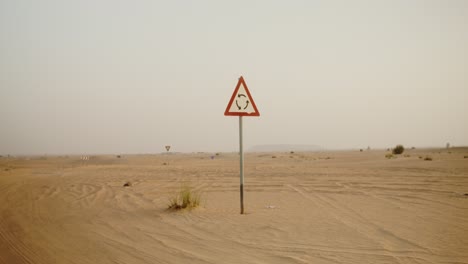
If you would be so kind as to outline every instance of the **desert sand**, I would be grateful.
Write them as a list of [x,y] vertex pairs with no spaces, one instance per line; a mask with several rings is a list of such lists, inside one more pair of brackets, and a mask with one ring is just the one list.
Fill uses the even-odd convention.
[[[304,153],[247,153],[245,159],[245,202],[246,214],[240,216],[239,193],[239,156],[235,153],[206,153],[159,155],[90,156],[88,161],[79,156],[45,157],[0,157],[0,263],[10,264],[21,263],[123,263],[127,264],[154,263],[468,263],[468,157],[468,148],[445,149],[407,150],[396,158],[388,159],[384,150]],[[167,211],[169,200],[182,186],[188,184],[203,194],[201,207],[191,210]],[[122,187],[127,182],[131,182],[131,187]],[[433,160],[423,160],[428,155]]]

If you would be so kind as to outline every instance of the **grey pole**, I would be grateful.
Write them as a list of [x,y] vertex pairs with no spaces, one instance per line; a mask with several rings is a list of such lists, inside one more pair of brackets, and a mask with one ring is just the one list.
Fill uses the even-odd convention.
[[241,210],[241,214],[244,214],[244,192],[243,188],[244,184],[244,162],[243,143],[243,127],[242,116],[239,116],[239,132],[240,148],[239,153],[240,151],[240,196]]

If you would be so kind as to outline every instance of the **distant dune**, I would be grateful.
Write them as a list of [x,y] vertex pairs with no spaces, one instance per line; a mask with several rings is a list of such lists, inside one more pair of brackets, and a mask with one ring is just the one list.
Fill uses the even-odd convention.
[[294,151],[304,151],[302,152],[309,151],[319,151],[323,150],[323,148],[319,146],[315,145],[305,145],[297,144],[299,145],[289,144],[273,144],[271,145],[258,145],[254,146],[247,151],[252,152],[273,152]]

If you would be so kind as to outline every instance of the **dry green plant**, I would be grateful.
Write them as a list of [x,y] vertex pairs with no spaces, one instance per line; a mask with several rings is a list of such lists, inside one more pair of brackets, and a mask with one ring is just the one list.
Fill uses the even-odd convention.
[[168,207],[168,209],[177,210],[186,209],[190,209],[198,207],[200,205],[201,195],[199,192],[195,192],[190,186],[186,185],[185,185],[181,187],[181,189],[174,196],[174,197],[170,199]]
[[405,150],[403,145],[397,145],[393,150],[392,148],[392,153],[398,155],[398,154],[402,154],[404,151]]

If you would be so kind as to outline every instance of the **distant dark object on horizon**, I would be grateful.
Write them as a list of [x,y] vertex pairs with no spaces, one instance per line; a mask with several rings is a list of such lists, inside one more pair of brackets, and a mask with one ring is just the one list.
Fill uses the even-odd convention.
[[127,182],[122,186],[125,187],[131,187],[132,186],[131,182]]
[[312,152],[319,151],[323,150],[323,148],[319,146],[315,145],[304,145],[284,144],[274,144],[270,145],[257,145],[252,147],[247,151],[250,152],[290,152]]

